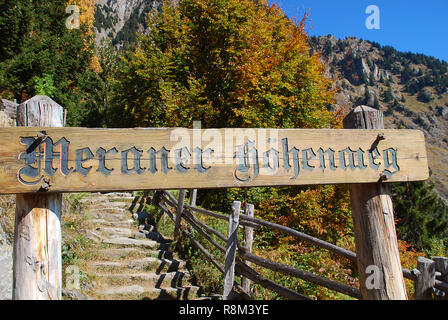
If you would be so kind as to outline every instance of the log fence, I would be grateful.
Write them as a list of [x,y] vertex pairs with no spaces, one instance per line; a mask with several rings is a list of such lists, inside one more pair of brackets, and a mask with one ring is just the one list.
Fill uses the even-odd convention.
[[[174,222],[179,233],[183,232],[195,247],[223,274],[224,284],[223,299],[249,299],[251,295],[250,288],[250,282],[256,283],[288,299],[299,300],[306,300],[310,298],[265,278],[251,267],[251,263],[264,268],[286,275],[298,278],[346,295],[356,299],[362,299],[361,291],[357,288],[299,269],[263,258],[252,253],[253,230],[261,227],[265,227],[285,233],[305,242],[330,251],[341,257],[357,262],[356,253],[288,227],[254,217],[254,205],[246,204],[244,210],[240,210],[241,203],[235,200],[232,204],[232,211],[227,215],[184,203],[186,195],[181,192],[178,200],[171,192],[164,190],[155,191],[153,203]],[[417,268],[413,270],[403,269],[403,277],[412,280],[415,285],[415,299],[445,299],[448,289],[448,258],[442,257],[433,257],[433,261],[419,256]],[[226,235],[214,229],[196,217],[194,213],[228,221],[228,234]],[[212,255],[198,239],[194,237],[193,229],[210,244],[220,251],[225,254],[224,263]],[[234,280],[235,275],[242,277],[241,285]],[[227,245],[223,246],[210,235],[215,236]],[[181,228],[180,220],[185,221],[187,228]],[[237,237],[238,231],[244,235]],[[238,243],[238,238],[244,239]]]

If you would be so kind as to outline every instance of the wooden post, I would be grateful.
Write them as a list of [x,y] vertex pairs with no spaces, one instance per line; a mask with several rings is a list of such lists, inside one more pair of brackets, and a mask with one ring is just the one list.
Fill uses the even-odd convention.
[[[432,258],[435,264],[435,271],[440,273],[441,274],[440,279],[442,282],[448,283],[448,257],[434,256]],[[448,300],[448,294],[441,290],[436,287],[434,291],[434,299],[437,300]]]
[[179,235],[179,231],[180,227],[182,213],[184,208],[184,204],[186,191],[185,189],[181,189],[180,191],[179,189],[179,195],[178,206],[176,212],[176,217],[174,233],[174,239],[177,239]]
[[190,206],[196,206],[197,193],[197,189],[190,189]]
[[239,222],[239,217],[241,205],[241,201],[233,201],[232,206],[232,211],[229,217],[228,234],[228,239],[226,247],[225,262],[224,285],[223,300],[229,300],[232,290],[234,281],[235,267],[235,259],[237,247],[237,234]]
[[431,258],[435,263],[435,267],[436,271],[441,273],[441,275],[442,281],[447,282],[448,282],[448,257],[435,256]]
[[[16,194],[16,209],[13,256],[13,300],[60,300],[62,291],[61,226],[62,194],[41,192],[33,194]],[[62,107],[46,96],[37,96],[17,106],[17,125],[32,127],[62,127],[64,122],[64,111]],[[44,182],[43,189],[51,188],[51,182]],[[38,131],[36,128],[36,136]]]
[[[190,206],[191,206],[195,207],[196,205],[197,193],[197,189],[190,189]],[[192,226],[190,224],[189,229],[190,233],[192,236],[194,235],[194,231]],[[194,212],[191,210],[190,209],[190,213],[194,216]]]
[[[244,246],[247,251],[247,252],[252,253],[253,235],[253,228],[251,227],[245,226],[244,229]],[[254,217],[254,205],[252,204],[246,204],[244,214],[250,217]],[[247,292],[245,293],[250,294],[250,281],[248,278],[244,277],[242,279],[242,288]],[[251,265],[251,261],[245,261],[245,264],[249,266]]]
[[417,279],[415,282],[415,300],[432,300],[432,292],[435,282],[435,263],[433,260],[422,257],[418,257],[417,264],[417,268],[418,272],[415,272],[418,274]]
[[[406,300],[407,296],[399,254],[395,227],[392,201],[390,195],[390,186],[380,182],[380,176],[378,176],[378,183],[350,184],[351,200],[358,268],[362,298],[366,300]],[[365,106],[358,106],[347,115],[343,122],[346,129],[384,129],[383,116],[381,111]],[[376,142],[371,143],[381,145],[381,140],[388,136],[379,136]]]

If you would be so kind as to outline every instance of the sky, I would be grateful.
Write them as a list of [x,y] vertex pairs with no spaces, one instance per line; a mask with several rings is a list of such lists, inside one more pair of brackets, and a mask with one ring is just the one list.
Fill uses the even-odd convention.
[[[448,0],[427,0],[421,1],[409,0],[292,0],[277,0],[276,2],[290,18],[294,17],[301,19],[306,11],[309,15],[307,22],[308,35],[326,35],[331,34],[340,39],[351,36],[377,42],[383,46],[388,45],[392,46],[399,51],[421,53],[448,61]],[[379,12],[378,16],[372,15],[377,11],[365,11],[371,5],[377,6]],[[366,20],[373,26],[380,29],[366,28]]]

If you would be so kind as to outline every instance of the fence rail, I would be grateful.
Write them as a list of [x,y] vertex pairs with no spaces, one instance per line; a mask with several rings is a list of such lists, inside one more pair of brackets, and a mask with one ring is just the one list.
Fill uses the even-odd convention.
[[[356,262],[356,253],[288,227],[260,219],[245,213],[253,211],[253,205],[247,204],[244,214],[240,214],[240,202],[234,201],[232,205],[233,211],[228,215],[197,207],[195,201],[191,204],[185,204],[185,190],[181,190],[178,199],[167,190],[155,191],[152,203],[160,208],[175,223],[175,236],[182,232],[190,239],[192,244],[224,275],[224,299],[232,299],[236,289],[239,293],[238,298],[250,299],[250,281],[258,284],[277,293],[285,298],[297,300],[309,300],[310,298],[265,278],[251,267],[251,263],[276,272],[301,279],[357,299],[361,299],[361,293],[359,289],[309,272],[263,258],[252,253],[251,246],[247,246],[247,242],[252,240],[247,238],[245,231],[244,244],[239,244],[237,238],[238,230],[242,228],[248,231],[261,227],[267,227],[287,234],[321,248],[326,249],[340,256]],[[446,299],[448,295],[448,258],[442,257],[433,257],[433,261],[419,256],[417,268],[412,270],[403,268],[403,276],[413,281],[415,285],[415,299]],[[209,226],[195,217],[194,212],[229,222],[229,233],[225,235]],[[194,236],[193,230],[197,231],[204,239],[225,255],[224,265],[206,249]],[[182,218],[190,228],[180,230],[180,222]],[[243,277],[242,285],[238,284],[234,279],[235,274]],[[222,245],[211,236],[212,234],[222,241],[226,243],[226,247]]]

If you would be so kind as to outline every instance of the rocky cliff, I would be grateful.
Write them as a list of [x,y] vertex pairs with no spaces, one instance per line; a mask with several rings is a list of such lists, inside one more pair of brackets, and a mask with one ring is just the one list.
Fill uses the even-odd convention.
[[339,40],[331,35],[320,37],[310,37],[310,44],[314,52],[319,51],[327,66],[328,76],[334,79],[337,90],[336,104],[331,107],[343,107],[350,108],[360,104],[364,104],[384,111],[386,128],[399,128],[418,129],[423,131],[425,135],[432,178],[436,185],[436,189],[443,199],[448,200],[448,173],[447,169],[448,158],[448,63],[422,54],[405,53],[400,52],[389,46],[383,47],[377,43],[362,40],[354,37]]
[[101,44],[104,39],[109,39],[114,46],[120,47],[127,43],[135,41],[137,32],[144,32],[146,29],[146,16],[153,10],[158,10],[161,1],[155,0],[98,0],[96,5],[95,18],[95,22],[94,22],[97,44]]

